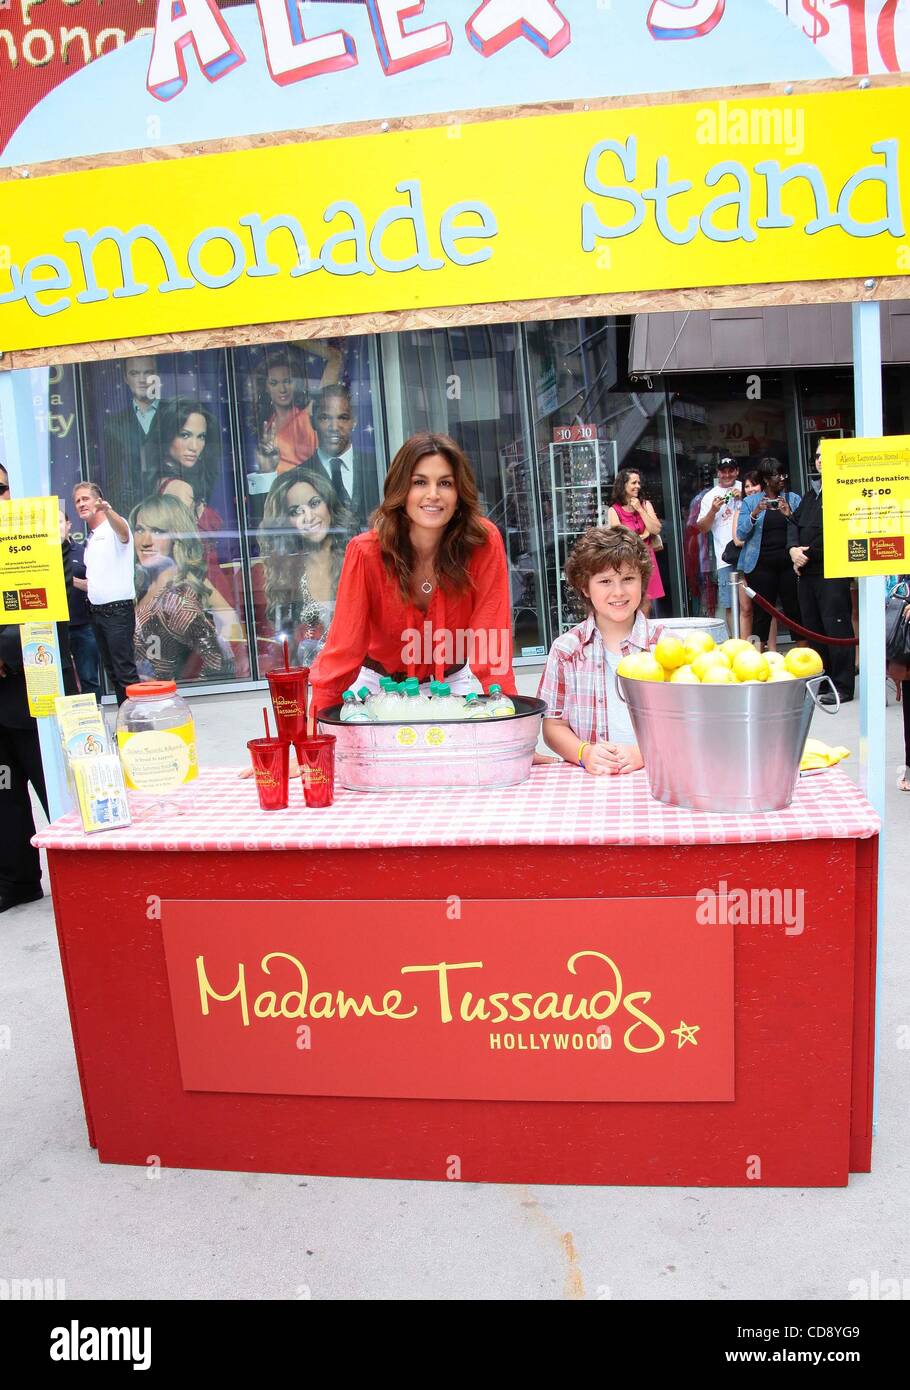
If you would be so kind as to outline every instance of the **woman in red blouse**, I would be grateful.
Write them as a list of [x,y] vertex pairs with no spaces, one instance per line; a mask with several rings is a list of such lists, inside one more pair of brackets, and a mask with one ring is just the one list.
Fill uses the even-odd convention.
[[476,484],[470,464],[459,446],[448,436],[420,433],[409,438],[395,456],[385,480],[383,500],[374,516],[373,529],[349,541],[338,586],[334,616],[325,645],[312,667],[313,708],[317,712],[340,703],[343,691],[367,681],[374,689],[379,676],[447,679],[458,693],[499,682],[505,692],[516,693],[512,669],[511,612],[507,562],[498,528],[480,514]]

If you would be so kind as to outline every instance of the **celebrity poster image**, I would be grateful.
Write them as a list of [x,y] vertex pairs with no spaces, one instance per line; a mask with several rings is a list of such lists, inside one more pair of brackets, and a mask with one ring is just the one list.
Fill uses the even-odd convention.
[[62,559],[58,498],[54,497],[33,497],[0,502],[0,596],[3,622],[10,624],[44,621],[68,621],[69,615]]

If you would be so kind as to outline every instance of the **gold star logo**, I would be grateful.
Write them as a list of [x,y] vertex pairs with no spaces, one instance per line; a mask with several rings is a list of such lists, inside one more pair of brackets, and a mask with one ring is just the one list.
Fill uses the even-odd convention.
[[700,1029],[700,1025],[687,1025],[681,1020],[679,1027],[670,1031],[678,1037],[678,1050],[687,1042],[691,1042],[694,1047],[698,1045],[695,1035]]

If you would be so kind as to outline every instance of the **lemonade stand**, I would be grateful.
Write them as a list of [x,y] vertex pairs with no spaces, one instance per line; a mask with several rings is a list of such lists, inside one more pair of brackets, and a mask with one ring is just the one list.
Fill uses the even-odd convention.
[[[885,689],[876,664],[880,580],[862,579],[864,746],[872,750],[866,797],[838,767],[796,780],[816,676],[745,651],[670,645],[619,678],[646,753],[646,771],[597,779],[572,766],[536,767],[516,785],[363,794],[339,786],[332,806],[261,810],[253,783],[201,764],[193,807],[88,838],[70,813],[43,832],[89,1139],[102,1162],[432,1180],[767,1186],[841,1185],[871,1167],[877,874],[882,786],[876,741]],[[863,78],[837,67],[774,5],[527,3],[487,0],[456,17],[413,5],[237,6],[159,3],[154,34],[104,56],[34,108],[0,181],[6,253],[0,271],[0,410],[15,494],[48,492],[47,437],[34,410],[57,363],[313,338],[591,316],[841,301],[853,302],[859,434],[882,433],[878,300],[908,297],[901,206],[910,191],[899,139],[910,123],[903,73]],[[716,810],[684,790],[731,785],[751,806]],[[770,766],[785,792],[772,807],[756,780]],[[557,393],[556,371],[536,386],[541,404]],[[386,405],[392,430],[402,403],[391,390]]]

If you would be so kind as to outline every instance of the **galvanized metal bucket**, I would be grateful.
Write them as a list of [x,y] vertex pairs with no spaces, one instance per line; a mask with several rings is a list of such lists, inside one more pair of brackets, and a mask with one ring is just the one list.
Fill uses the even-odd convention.
[[663,803],[698,811],[746,814],[783,809],[791,803],[814,707],[836,714],[840,702],[829,708],[818,703],[818,689],[824,681],[837,694],[827,675],[804,680],[714,686],[650,682],[617,676],[617,689],[628,705],[652,796]]
[[709,635],[718,647],[730,637],[724,618],[720,617],[710,617],[651,619],[653,626],[661,626],[670,633],[683,639],[690,634],[696,633]]
[[516,716],[497,720],[455,720],[407,723],[341,723],[339,705],[321,713],[319,730],[335,734],[335,784],[351,790],[374,792],[395,789],[495,788],[517,785],[528,778],[546,706],[541,700],[514,696]]

